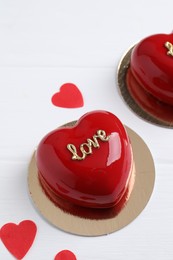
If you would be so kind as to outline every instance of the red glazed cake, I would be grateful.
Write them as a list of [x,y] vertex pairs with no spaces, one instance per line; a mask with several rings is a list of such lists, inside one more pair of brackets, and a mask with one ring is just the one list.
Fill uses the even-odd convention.
[[43,189],[49,197],[57,206],[69,204],[68,205],[80,207],[88,209],[108,209],[118,206],[129,189],[129,185],[133,170],[133,157],[131,145],[126,130],[121,122],[116,116],[109,112],[100,110],[87,113],[83,116],[72,126],[62,126],[49,133],[41,140],[36,153],[36,160],[39,179]]
[[150,36],[146,38],[141,41],[134,47],[131,55],[130,64],[130,69],[128,79],[129,84],[134,86],[133,89],[134,95],[136,87],[134,85],[134,81],[144,90],[156,99],[164,103],[173,106],[173,33],[170,34],[159,34]]

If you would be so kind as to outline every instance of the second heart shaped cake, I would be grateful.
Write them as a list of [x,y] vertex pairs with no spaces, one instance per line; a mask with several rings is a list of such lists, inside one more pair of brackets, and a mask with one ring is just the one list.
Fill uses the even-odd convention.
[[125,129],[123,125],[117,117],[111,113],[106,111],[95,111],[87,113],[83,116],[71,127],[67,126],[59,127],[45,136],[41,141],[38,147],[36,155],[36,160],[39,178],[45,192],[49,195],[50,199],[56,202],[56,198],[60,198],[75,205],[92,208],[109,208],[115,206],[122,198],[127,190],[132,172],[133,164],[133,158],[131,145]]
[[[137,82],[146,92],[151,94],[155,98],[160,101],[166,104],[173,105],[173,33],[169,34],[160,34],[152,35],[140,41],[134,48],[132,52],[130,63],[130,70],[133,76]],[[134,91],[135,93],[135,86]]]

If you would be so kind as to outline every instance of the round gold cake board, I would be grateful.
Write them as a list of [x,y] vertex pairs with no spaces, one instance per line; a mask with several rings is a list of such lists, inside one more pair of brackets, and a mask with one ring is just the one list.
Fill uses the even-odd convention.
[[144,208],[148,202],[152,193],[154,185],[155,176],[155,172],[154,163],[150,152],[147,146],[143,140],[134,131],[127,127],[126,128],[132,144],[135,166],[135,182],[129,199],[124,207],[119,214],[112,218],[106,219],[96,220],[78,217],[68,213],[64,211],[55,205],[45,194],[39,182],[35,158],[35,156],[32,157],[29,167],[28,183],[29,187],[29,191],[32,199],[35,205],[38,209],[43,217],[52,224],[58,228],[67,232],[79,235],[86,236],[96,236],[108,234],[116,231],[122,228],[127,225],[135,219],[141,212]]
[[[130,88],[127,84],[127,77],[128,71],[130,67],[130,59],[132,51],[134,47],[133,45],[126,53],[121,60],[118,66],[118,84],[120,92],[121,95],[126,103],[130,108],[136,114],[141,118],[142,118],[146,121],[154,124],[160,126],[164,127],[173,128],[173,106],[170,106],[158,101],[153,97],[149,94],[147,93],[137,84]],[[133,89],[134,89],[136,93],[134,93]]]

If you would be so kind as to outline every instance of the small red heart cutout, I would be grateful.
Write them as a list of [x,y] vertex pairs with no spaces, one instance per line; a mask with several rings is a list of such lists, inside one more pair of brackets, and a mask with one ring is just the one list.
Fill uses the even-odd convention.
[[67,108],[78,108],[83,106],[84,104],[83,98],[81,93],[75,84],[71,83],[65,83],[60,87],[60,91],[56,93],[53,95],[51,100],[52,100],[53,105],[60,107]]
[[77,260],[76,256],[70,251],[68,250],[63,250],[61,251],[55,256],[54,260]]
[[22,259],[26,254],[30,248],[34,241],[37,230],[35,223],[29,220],[24,220],[17,225],[13,223],[8,223],[3,226],[0,231],[0,236],[3,243],[7,249],[12,255],[18,259]]

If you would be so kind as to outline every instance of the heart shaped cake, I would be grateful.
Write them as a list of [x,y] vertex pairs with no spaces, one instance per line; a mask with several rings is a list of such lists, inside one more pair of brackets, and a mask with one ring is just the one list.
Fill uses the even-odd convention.
[[87,113],[83,116],[72,126],[62,126],[49,133],[41,140],[36,153],[36,160],[39,179],[45,193],[48,194],[51,200],[56,203],[59,198],[74,205],[90,208],[98,208],[103,209],[110,208],[118,204],[123,197],[127,190],[133,167],[133,158],[131,145],[125,128],[121,122],[116,116],[109,112],[100,110]]
[[[169,105],[173,105],[173,33],[169,34],[159,34],[150,36],[146,38],[141,41],[134,47],[131,55],[130,64],[130,70],[132,81],[136,81],[138,85],[142,88],[148,93],[158,100]],[[133,87],[133,93],[135,93],[135,87]],[[134,85],[130,81],[129,84]]]

